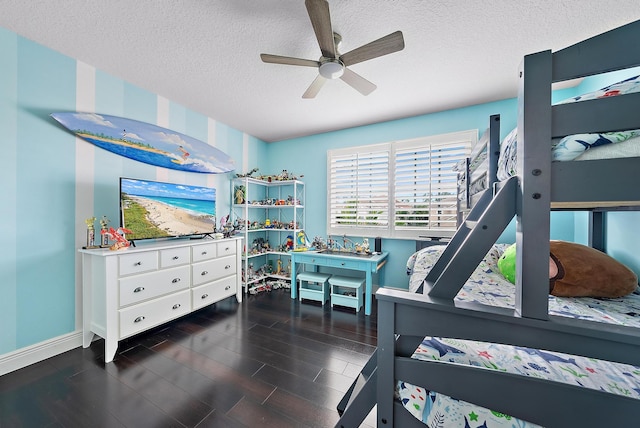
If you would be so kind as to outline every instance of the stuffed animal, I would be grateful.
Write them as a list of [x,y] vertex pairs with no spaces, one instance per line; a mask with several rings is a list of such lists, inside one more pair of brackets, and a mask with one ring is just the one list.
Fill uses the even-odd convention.
[[[549,275],[549,294],[560,297],[606,297],[610,298],[621,297],[634,291],[638,285],[638,278],[636,274],[624,265],[606,254],[584,245],[562,241],[550,241]],[[505,250],[498,262],[498,267],[504,277],[511,282],[515,282],[515,244]]]

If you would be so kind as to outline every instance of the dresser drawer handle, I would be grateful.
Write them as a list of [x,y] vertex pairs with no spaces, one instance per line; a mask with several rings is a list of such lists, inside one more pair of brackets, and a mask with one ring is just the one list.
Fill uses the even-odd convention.
[[230,247],[226,247],[224,251],[230,251]]
[[135,261],[134,266],[141,266],[142,264],[142,262],[140,261],[136,262]]
[[139,316],[141,317],[137,317],[134,321],[134,323],[138,323],[143,321],[144,319],[145,321],[145,317],[143,316]]
[[231,287],[232,286],[228,285],[225,287],[225,291],[230,289]]
[[172,308],[173,309],[175,309],[173,310],[177,309],[181,307],[181,304],[174,304]]
[[207,253],[207,251],[202,251],[201,255],[206,255]]
[[144,291],[146,289],[143,287],[138,287],[134,289],[133,292],[136,293]]
[[312,259],[312,263],[315,263],[315,259]]
[[231,267],[231,265],[225,265],[225,269],[230,269]]
[[176,260],[180,259],[179,258],[179,256],[175,256],[171,259]]
[[203,294],[201,297],[201,299],[206,299],[208,296],[208,294]]
[[344,266],[345,264],[345,262],[341,262],[341,266]]
[[182,280],[179,278],[175,278],[172,280],[172,284],[173,282],[174,284],[179,282]]
[[201,274],[201,276],[204,276],[208,274],[208,271],[202,271]]

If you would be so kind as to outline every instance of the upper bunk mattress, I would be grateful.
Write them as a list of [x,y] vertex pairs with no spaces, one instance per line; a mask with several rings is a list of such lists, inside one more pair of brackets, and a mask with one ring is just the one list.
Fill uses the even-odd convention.
[[[640,129],[626,131],[586,134],[578,134],[566,136],[560,140],[553,141],[551,145],[552,161],[590,160],[617,157],[635,157],[640,151]],[[517,127],[505,137],[501,144],[497,175],[499,180],[504,180],[517,174]],[[592,92],[565,100],[558,104],[562,104],[640,92],[640,76],[636,76]],[[625,145],[618,150],[611,148],[622,144]]]

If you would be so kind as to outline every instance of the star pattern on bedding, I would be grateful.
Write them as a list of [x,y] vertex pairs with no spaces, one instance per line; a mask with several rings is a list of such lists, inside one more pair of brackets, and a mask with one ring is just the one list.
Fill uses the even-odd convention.
[[453,354],[464,354],[464,352],[452,346],[443,343],[436,340],[430,340],[426,342],[428,342],[430,346],[431,346],[436,350],[439,352],[440,357],[450,353]]
[[[555,379],[571,384],[605,391],[640,398],[640,367],[612,363],[584,357],[576,357],[548,351],[539,351],[521,347],[514,352],[512,346],[508,352],[501,348],[507,345],[431,337],[426,337],[412,358],[427,360],[439,360],[482,367],[544,379]],[[404,387],[398,392],[402,402],[410,409],[414,403],[420,404],[410,412],[428,426],[452,426],[476,428],[484,427],[529,428],[539,426],[441,394],[420,388],[420,394],[416,395],[411,384],[403,383]],[[640,293],[637,291],[624,298],[569,298],[549,297],[549,313],[553,315],[604,322],[625,326],[640,327]],[[457,301],[475,302],[508,308],[514,308],[514,286],[498,273],[497,260],[509,244],[496,244],[487,254],[468,282],[456,297]],[[426,248],[415,254],[411,264],[412,272],[410,283],[413,292],[423,280],[443,250],[445,246],[434,246]],[[428,397],[427,403],[411,399],[411,395]],[[470,420],[471,411],[478,416],[478,421]],[[490,361],[485,352],[492,357]]]

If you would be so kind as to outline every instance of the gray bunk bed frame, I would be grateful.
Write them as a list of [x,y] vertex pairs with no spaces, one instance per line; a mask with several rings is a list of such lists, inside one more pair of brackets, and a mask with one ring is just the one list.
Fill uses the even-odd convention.
[[[377,402],[377,427],[425,427],[394,399],[395,385],[398,379],[544,426],[632,426],[640,409],[640,400],[567,384],[440,361],[422,361],[409,358],[426,335],[477,340],[554,351],[640,366],[640,329],[558,316],[548,315],[548,264],[551,209],[586,209],[597,213],[640,205],[640,158],[630,158],[572,162],[551,162],[551,139],[578,133],[615,131],[640,128],[640,93],[551,106],[551,83],[634,67],[640,63],[640,21],[636,21],[555,52],[545,51],[525,56],[519,70],[518,111],[518,175],[495,185],[494,191],[485,193],[477,202],[425,279],[424,294],[381,288],[376,294],[378,305],[378,348],[338,406],[341,417],[336,427],[357,427]],[[514,310],[479,304],[454,301],[454,297],[515,215],[516,219],[517,271]],[[591,223],[602,231],[602,216],[595,216]],[[607,409],[599,412],[584,411],[593,408]]]

